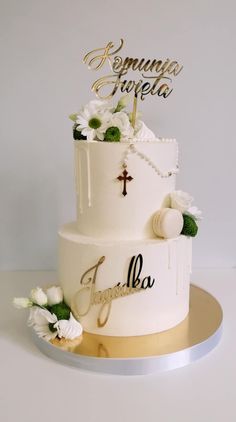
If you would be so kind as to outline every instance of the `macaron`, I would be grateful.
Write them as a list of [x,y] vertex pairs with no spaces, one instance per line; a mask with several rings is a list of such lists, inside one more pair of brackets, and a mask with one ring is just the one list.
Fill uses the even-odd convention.
[[162,208],[155,213],[153,217],[152,226],[153,224],[153,230],[157,237],[168,239],[178,237],[182,231],[184,222],[182,213],[178,210],[170,208]]

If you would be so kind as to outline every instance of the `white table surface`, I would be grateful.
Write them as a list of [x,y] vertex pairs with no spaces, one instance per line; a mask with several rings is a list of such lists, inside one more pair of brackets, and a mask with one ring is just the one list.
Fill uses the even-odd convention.
[[236,416],[236,269],[212,270],[194,270],[192,277],[193,282],[209,291],[220,301],[224,312],[224,321],[223,336],[219,345],[205,357],[186,367],[167,372],[145,376],[114,376],[82,371],[75,368],[64,366],[44,356],[31,341],[26,324],[28,311],[14,309],[11,303],[13,297],[27,296],[31,288],[49,283],[56,282],[56,274],[52,272],[0,272],[0,325],[1,329],[0,342],[1,363],[0,382],[0,421],[5,422],[36,422],[40,421],[65,422],[73,421],[88,422],[144,422],[236,422]]

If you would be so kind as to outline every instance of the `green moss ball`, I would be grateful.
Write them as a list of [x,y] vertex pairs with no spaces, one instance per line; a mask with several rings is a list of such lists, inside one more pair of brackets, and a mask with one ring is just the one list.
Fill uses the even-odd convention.
[[66,304],[67,303],[62,302],[61,303],[53,305],[50,308],[50,312],[55,314],[57,316],[58,320],[67,320],[70,318],[70,314],[71,310],[70,309]]
[[184,223],[183,228],[181,234],[186,235],[184,236],[188,236],[195,237],[196,236],[198,231],[198,227],[195,220],[190,216],[185,214],[183,215]]
[[119,128],[117,127],[111,127],[107,129],[104,136],[104,141],[113,142],[119,142],[121,137],[121,133]]
[[84,136],[82,134],[79,130],[77,130],[78,125],[76,123],[73,127],[73,139],[76,140],[84,140],[88,139]]

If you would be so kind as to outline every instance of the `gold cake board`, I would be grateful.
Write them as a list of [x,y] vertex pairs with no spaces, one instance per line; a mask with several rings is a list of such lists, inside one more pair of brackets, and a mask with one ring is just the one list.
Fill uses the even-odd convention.
[[130,375],[143,375],[178,368],[186,365],[202,357],[211,351],[218,343],[221,337],[222,329],[223,312],[221,307],[217,300],[209,293],[195,285],[191,285],[190,290],[190,310],[188,316],[179,324],[175,327],[163,332],[149,335],[132,337],[118,337],[104,336],[86,333],[79,339],[72,341],[63,340],[57,341],[53,344],[41,339],[33,332],[32,333],[34,342],[41,351],[49,357],[54,359],[64,364],[71,365],[80,369],[111,374]]

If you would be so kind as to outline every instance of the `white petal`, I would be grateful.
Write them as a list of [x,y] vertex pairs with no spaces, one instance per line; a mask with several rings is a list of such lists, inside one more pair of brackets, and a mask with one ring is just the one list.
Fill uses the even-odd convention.
[[34,316],[35,312],[35,311],[37,307],[33,306],[34,307],[30,308],[30,312],[28,320],[28,326],[33,326],[35,322]]
[[200,210],[195,206],[191,207],[185,212],[185,213],[189,215],[196,220],[201,220],[202,218],[202,211]]
[[84,119],[82,116],[78,116],[76,123],[79,125],[79,129],[88,127],[88,120]]
[[105,132],[97,131],[96,130],[96,134],[98,138],[98,139],[103,141],[104,140],[104,136]]
[[51,314],[47,309],[43,309],[36,306],[32,308],[31,309],[31,310],[28,323],[31,325],[43,326],[44,325],[50,323],[55,323],[57,322],[57,318],[55,314]]
[[183,213],[187,211],[187,209],[191,206],[193,199],[189,194],[180,190],[178,190],[170,193],[170,196],[171,208],[177,209]]
[[13,301],[13,305],[18,309],[27,308],[32,306],[34,304],[27,298],[14,298]]
[[31,297],[32,302],[33,302],[41,306],[43,306],[47,304],[47,297],[44,291],[40,287],[36,287],[36,288],[31,290],[30,299]]
[[63,300],[63,292],[61,287],[59,286],[53,286],[49,288],[46,291],[48,302],[48,303],[50,306],[52,305],[61,303]]
[[80,336],[82,334],[83,330],[82,326],[73,316],[71,312],[70,315],[70,319],[68,320],[60,320],[55,324],[55,328],[57,328],[58,333],[58,337],[62,338],[63,337],[67,339],[73,339]]
[[36,325],[35,324],[34,329],[39,337],[42,338],[44,338],[49,341],[50,340],[56,337],[58,333],[56,332],[58,331],[53,332],[49,329],[48,324],[44,324],[46,325]]
[[93,129],[89,130],[87,130],[87,140],[90,141],[95,140],[96,138],[96,131]]

